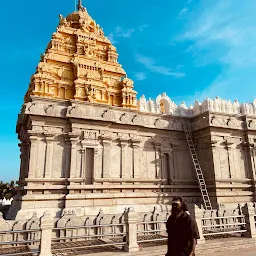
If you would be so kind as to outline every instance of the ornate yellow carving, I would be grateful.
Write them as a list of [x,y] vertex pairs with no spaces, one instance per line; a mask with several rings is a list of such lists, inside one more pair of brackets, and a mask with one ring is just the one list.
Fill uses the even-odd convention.
[[160,100],[160,113],[162,114],[166,114],[166,110],[164,101]]
[[116,49],[104,35],[103,29],[91,18],[86,9],[79,4],[78,11],[72,13],[65,18],[61,15],[59,16],[60,20],[59,25],[56,32],[52,34],[52,39],[48,45],[45,53],[41,55],[41,59],[39,63],[35,74],[32,76],[28,91],[25,97],[25,101],[28,102],[31,95],[61,99],[74,99],[84,101],[100,103],[121,107],[137,109],[136,91],[133,90],[133,80],[126,78],[126,73],[118,62],[118,55]]

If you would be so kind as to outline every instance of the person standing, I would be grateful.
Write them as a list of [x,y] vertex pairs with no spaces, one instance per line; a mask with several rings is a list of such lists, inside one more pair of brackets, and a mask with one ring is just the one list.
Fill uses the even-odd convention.
[[172,203],[172,210],[171,215],[168,219],[166,224],[168,236],[168,251],[165,256],[195,256],[195,248],[197,243],[197,239],[200,239],[198,228],[196,222],[187,212],[188,210],[187,205],[183,198],[179,196],[173,198]]

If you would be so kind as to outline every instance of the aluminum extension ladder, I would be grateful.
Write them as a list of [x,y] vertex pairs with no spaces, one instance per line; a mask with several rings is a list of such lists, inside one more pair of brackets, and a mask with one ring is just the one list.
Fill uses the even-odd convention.
[[188,124],[182,123],[183,127],[186,137],[190,152],[194,166],[196,172],[199,185],[203,200],[205,209],[208,210],[212,210],[212,206],[211,203],[207,189],[204,177],[202,171],[199,161],[194,145],[192,138],[192,134],[191,129],[186,125]]

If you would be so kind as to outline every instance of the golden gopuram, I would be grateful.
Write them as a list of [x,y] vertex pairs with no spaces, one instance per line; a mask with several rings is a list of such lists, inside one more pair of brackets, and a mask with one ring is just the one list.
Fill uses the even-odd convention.
[[100,210],[106,213],[123,213],[124,209],[131,206],[138,212],[150,212],[156,207],[162,210],[166,209],[172,197],[178,195],[184,196],[189,204],[203,203],[201,182],[205,182],[207,194],[213,208],[217,208],[221,205],[255,201],[256,163],[256,101],[249,103],[232,102],[218,97],[200,102],[196,100],[194,106],[189,107],[183,102],[177,106],[164,92],[155,99],[146,99],[143,95],[138,99],[133,82],[118,62],[118,54],[116,48],[104,34],[103,30],[91,17],[79,1],[76,11],[65,17],[59,15],[59,24],[38,64],[36,71],[32,76],[17,123],[17,132],[20,140],[21,160],[18,196],[16,196],[8,214],[8,218],[18,220],[30,217],[35,210],[40,217],[47,210],[57,218],[63,215],[63,211],[75,212],[77,216],[95,216]]
[[41,60],[37,68],[37,72],[33,75],[29,89],[25,97],[25,102],[30,101],[31,95],[35,96],[46,97],[55,99],[84,101],[94,103],[107,104],[113,106],[137,109],[136,93],[133,89],[133,80],[126,78],[126,73],[117,61],[118,55],[116,49],[104,35],[103,29],[90,17],[85,8],[80,5],[78,11],[71,14],[65,18],[60,14],[60,22],[56,33],[52,34],[52,39],[47,47],[45,54],[41,56]]

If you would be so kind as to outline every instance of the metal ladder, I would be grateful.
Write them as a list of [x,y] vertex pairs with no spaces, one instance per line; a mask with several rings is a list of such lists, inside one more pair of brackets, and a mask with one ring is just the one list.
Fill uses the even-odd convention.
[[183,123],[183,127],[186,137],[190,152],[194,166],[194,167],[196,171],[197,177],[201,192],[204,204],[206,210],[212,210],[212,206],[211,203],[207,189],[204,177],[202,171],[199,161],[194,145],[192,138],[192,133],[190,129],[188,128],[187,124]]

